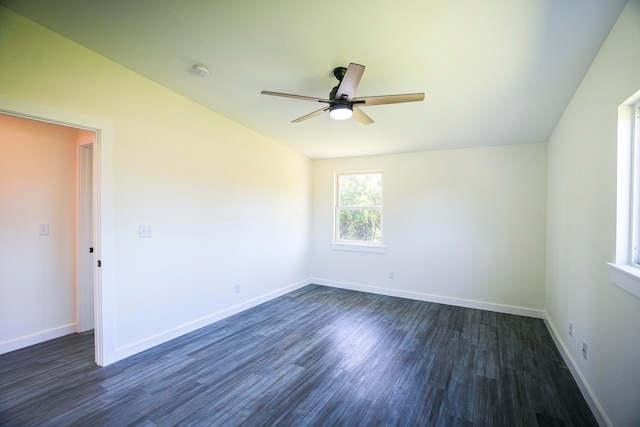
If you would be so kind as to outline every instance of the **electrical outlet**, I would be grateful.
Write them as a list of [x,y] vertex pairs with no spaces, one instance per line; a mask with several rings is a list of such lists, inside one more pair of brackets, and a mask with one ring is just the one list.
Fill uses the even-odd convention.
[[389,271],[388,274],[388,279],[395,279],[396,275],[395,271]]
[[139,225],[139,237],[143,238],[146,237],[152,237],[152,226],[147,224],[143,225]]
[[587,343],[583,341],[582,350],[583,357],[586,361],[587,359],[587,353],[588,345]]
[[239,293],[241,292],[240,283],[236,283],[235,286],[235,293]]
[[573,323],[569,322],[568,327],[568,333],[570,337],[573,337]]

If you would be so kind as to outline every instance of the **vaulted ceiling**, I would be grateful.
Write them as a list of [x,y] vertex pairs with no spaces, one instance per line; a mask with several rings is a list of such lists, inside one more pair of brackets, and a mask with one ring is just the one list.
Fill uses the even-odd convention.
[[[624,5],[626,0],[400,0],[303,1],[299,0],[55,0],[0,0],[0,4],[150,79],[311,158],[343,157],[496,145],[536,143],[546,141]],[[337,83],[332,73],[333,67],[349,65],[350,61],[367,66],[356,95],[361,96],[424,92],[427,96],[423,102],[365,107],[365,111],[376,123],[365,126],[353,120],[337,122],[324,115],[298,123],[290,121],[318,109],[320,105],[305,101],[261,95],[262,89],[325,98]],[[194,64],[205,64],[212,72],[204,79],[191,71]]]

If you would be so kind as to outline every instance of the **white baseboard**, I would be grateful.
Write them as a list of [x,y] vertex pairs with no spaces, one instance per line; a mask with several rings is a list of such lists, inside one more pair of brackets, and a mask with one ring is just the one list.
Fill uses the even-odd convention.
[[50,329],[0,343],[0,354],[3,354],[43,342],[77,332],[77,324],[73,323]]
[[310,284],[310,279],[301,281],[253,299],[206,316],[188,323],[144,339],[132,344],[127,345],[116,349],[109,360],[108,364],[110,364],[181,336],[251,308],[301,288]]
[[435,295],[384,288],[380,288],[366,285],[317,278],[313,278],[310,283],[326,286],[390,296],[443,304],[476,309],[498,312],[508,314],[512,314],[543,319],[545,318],[544,311],[530,308],[491,303],[463,299],[439,296]]
[[557,329],[545,312],[545,323],[555,344],[568,367],[582,394],[600,426],[604,426],[613,427],[611,423],[599,402],[596,398],[588,383],[584,377],[577,364],[566,347],[561,339]]

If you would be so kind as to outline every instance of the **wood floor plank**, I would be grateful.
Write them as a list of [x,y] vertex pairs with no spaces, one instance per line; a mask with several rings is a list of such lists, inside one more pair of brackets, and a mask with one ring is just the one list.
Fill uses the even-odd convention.
[[75,334],[0,356],[0,426],[64,425],[69,426],[172,426],[176,425],[249,426],[277,425],[386,426],[597,426],[596,422],[554,344],[542,320],[311,285],[104,368],[93,365],[93,335]]

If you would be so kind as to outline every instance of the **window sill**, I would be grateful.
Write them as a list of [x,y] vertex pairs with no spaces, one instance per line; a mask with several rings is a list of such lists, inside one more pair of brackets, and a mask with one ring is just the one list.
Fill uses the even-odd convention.
[[346,251],[359,252],[373,253],[384,254],[386,253],[386,246],[382,245],[352,244],[354,243],[343,243],[331,242],[330,246],[332,250]]
[[607,263],[609,270],[609,278],[612,283],[616,285],[637,297],[640,298],[640,268],[630,265]]

